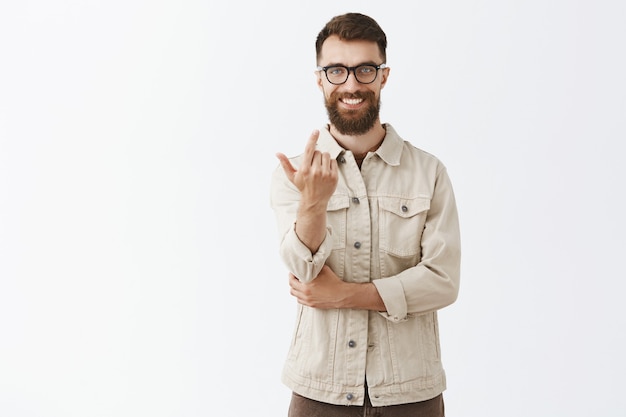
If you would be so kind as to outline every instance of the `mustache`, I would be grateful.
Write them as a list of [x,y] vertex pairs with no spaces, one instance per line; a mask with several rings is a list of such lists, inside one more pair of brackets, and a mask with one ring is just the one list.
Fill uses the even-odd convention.
[[333,102],[336,102],[342,99],[353,99],[374,100],[375,96],[374,92],[369,91],[363,92],[357,91],[359,92],[349,93],[344,92],[340,93],[338,92],[332,93],[330,97]]

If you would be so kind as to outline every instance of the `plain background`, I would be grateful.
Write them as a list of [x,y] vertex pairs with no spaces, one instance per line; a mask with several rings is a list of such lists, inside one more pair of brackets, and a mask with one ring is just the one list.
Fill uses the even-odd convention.
[[463,245],[462,286],[458,302],[440,312],[443,357],[449,380],[446,402],[448,416],[625,416],[626,326],[624,257],[626,250],[624,141],[626,137],[626,5],[623,1],[519,0],[344,2],[236,1],[34,0],[0,2],[0,415],[15,417],[112,417],[285,416],[290,394],[279,379],[293,324],[295,304],[288,294],[287,275],[277,255],[278,242],[269,200],[269,179],[277,164],[275,153],[298,154],[312,130],[327,122],[321,95],[314,83],[314,40],[320,28],[334,15],[354,10],[372,15],[388,34],[390,79],[382,95],[382,120],[392,124],[404,138],[439,157],[449,169],[460,209]]

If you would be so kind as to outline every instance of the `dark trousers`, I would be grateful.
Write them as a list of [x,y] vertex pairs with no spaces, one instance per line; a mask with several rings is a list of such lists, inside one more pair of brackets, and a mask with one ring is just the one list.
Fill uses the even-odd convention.
[[346,406],[329,404],[309,399],[293,393],[289,409],[288,417],[444,417],[444,403],[442,394],[432,399],[421,402],[379,407],[373,407],[366,390],[365,402],[363,406]]

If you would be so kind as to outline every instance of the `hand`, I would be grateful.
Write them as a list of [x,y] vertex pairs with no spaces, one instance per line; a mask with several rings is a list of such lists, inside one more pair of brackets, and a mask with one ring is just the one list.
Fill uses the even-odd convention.
[[316,150],[316,144],[319,137],[319,131],[315,130],[311,135],[307,142],[299,169],[295,169],[287,157],[281,153],[276,154],[287,177],[298,189],[302,195],[302,203],[307,205],[316,206],[322,205],[325,212],[326,205],[336,188],[338,180],[338,176],[337,161],[330,158],[330,155]]
[[308,306],[322,309],[339,308],[345,308],[345,302],[346,298],[349,294],[348,290],[351,284],[345,282],[334,273],[330,267],[324,265],[318,276],[310,282],[304,283],[300,282],[293,274],[289,274],[290,294],[296,298],[299,303]]

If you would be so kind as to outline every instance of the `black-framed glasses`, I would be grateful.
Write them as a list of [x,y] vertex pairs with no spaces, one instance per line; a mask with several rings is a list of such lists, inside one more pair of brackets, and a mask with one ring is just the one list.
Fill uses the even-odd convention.
[[377,77],[378,70],[386,68],[386,64],[383,63],[379,65],[367,64],[363,64],[353,67],[349,67],[342,65],[334,65],[322,67],[317,67],[317,71],[324,71],[327,79],[331,84],[338,85],[345,83],[349,76],[350,72],[352,72],[359,83],[365,84],[369,84],[375,81]]

